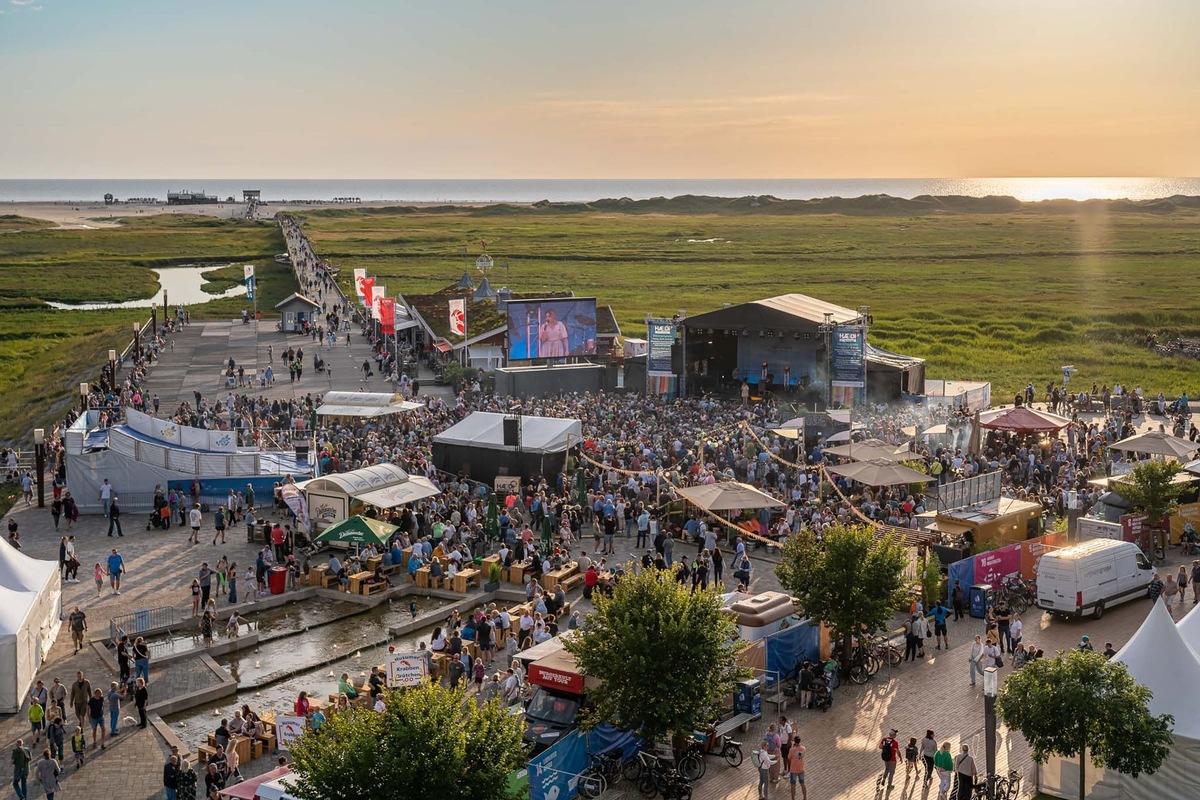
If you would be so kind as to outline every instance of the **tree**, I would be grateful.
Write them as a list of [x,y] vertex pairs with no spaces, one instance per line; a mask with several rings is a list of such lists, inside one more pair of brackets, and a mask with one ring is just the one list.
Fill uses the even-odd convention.
[[866,633],[870,634],[887,627],[895,610],[905,603],[903,574],[905,566],[904,546],[895,536],[878,537],[871,526],[834,526],[825,529],[822,542],[810,531],[804,530],[784,543],[780,565],[775,569],[781,584],[799,600],[805,614],[829,626],[835,638],[841,640],[842,666],[848,666],[851,650],[851,637]]
[[1137,510],[1146,514],[1152,527],[1159,527],[1163,518],[1171,509],[1172,505],[1178,501],[1186,489],[1185,485],[1173,484],[1172,480],[1181,469],[1179,462],[1162,460],[1145,461],[1135,466],[1131,475],[1122,480],[1113,488]]
[[653,742],[672,732],[691,732],[712,722],[712,709],[732,693],[737,680],[748,674],[739,663],[734,643],[736,628],[731,618],[721,613],[721,600],[715,589],[691,591],[669,572],[650,569],[637,573],[627,570],[610,595],[594,594],[595,609],[577,635],[564,643],[584,674],[601,682],[587,691],[594,706],[583,720],[584,728],[603,722],[639,733],[645,741]]
[[1084,753],[1089,751],[1093,765],[1133,776],[1156,771],[1170,752],[1174,719],[1170,715],[1152,716],[1147,706],[1152,692],[1134,681],[1122,663],[1109,661],[1100,653],[1075,650],[1052,659],[1036,659],[1009,676],[997,699],[999,714],[1009,728],[1019,731],[1032,746],[1035,761],[1044,764],[1050,754],[1079,759],[1079,798],[1083,800],[1086,760]]
[[462,690],[452,691],[435,684],[387,693],[385,713],[359,707],[332,713],[321,730],[308,732],[291,748],[296,774],[295,794],[304,800],[499,800],[507,797],[507,775],[523,762],[521,721],[496,701],[479,708],[473,701],[465,703]]

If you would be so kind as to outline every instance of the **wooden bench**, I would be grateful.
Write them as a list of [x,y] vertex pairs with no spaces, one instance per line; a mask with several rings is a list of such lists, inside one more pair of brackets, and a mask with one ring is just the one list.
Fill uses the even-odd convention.
[[366,583],[361,585],[361,593],[366,596],[369,596],[377,592],[383,592],[387,590],[388,584],[382,581]]
[[216,748],[208,745],[200,745],[197,749],[197,761],[201,764],[206,764],[208,760],[216,754]]
[[276,751],[276,738],[273,731],[260,734],[255,738],[262,743],[265,752],[272,753]]
[[761,717],[761,715],[755,715],[747,713],[742,713],[720,723],[715,727],[714,736],[719,737],[727,735],[735,730],[740,729],[743,733],[748,729],[751,722]]
[[776,707],[777,713],[781,713],[786,710],[788,704],[791,698],[781,691],[768,697],[764,698],[765,702],[774,704]]
[[585,580],[585,575],[581,574],[576,574],[560,582],[565,592],[570,592],[577,588],[582,586]]
[[363,588],[368,580],[373,576],[371,572],[362,571],[349,576],[349,589],[350,593],[359,594],[366,594]]

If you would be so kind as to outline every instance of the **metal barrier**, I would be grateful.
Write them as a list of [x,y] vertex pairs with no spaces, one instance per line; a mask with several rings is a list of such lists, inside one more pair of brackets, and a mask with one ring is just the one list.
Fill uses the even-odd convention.
[[160,607],[156,608],[140,610],[132,613],[110,618],[110,637],[115,640],[122,635],[135,635],[154,630],[164,630],[168,633],[172,632],[172,628],[181,625],[179,609],[173,607]]

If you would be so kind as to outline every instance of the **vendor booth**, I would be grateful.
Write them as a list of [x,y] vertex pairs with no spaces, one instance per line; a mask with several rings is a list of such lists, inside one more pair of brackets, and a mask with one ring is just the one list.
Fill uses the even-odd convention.
[[37,560],[26,556],[6,543],[0,545],[0,669],[0,713],[14,713],[20,710],[29,692],[37,673],[55,640],[61,625],[61,580],[56,562]]
[[321,404],[316,410],[317,416],[338,416],[362,418],[372,418],[409,412],[421,408],[421,404],[404,400],[402,395],[390,393],[380,393],[337,391],[329,391],[323,395]]
[[330,474],[297,483],[296,487],[304,493],[313,535],[321,532],[340,521],[361,513],[368,505],[386,509],[438,495],[440,491],[428,478],[410,475],[402,469],[392,464],[378,464],[343,473]]
[[492,484],[497,476],[506,475],[528,478],[537,475],[549,478],[561,472],[565,466],[568,449],[582,442],[582,428],[580,420],[482,412],[475,412],[433,438],[433,456],[435,465],[445,472],[462,475],[476,481]]

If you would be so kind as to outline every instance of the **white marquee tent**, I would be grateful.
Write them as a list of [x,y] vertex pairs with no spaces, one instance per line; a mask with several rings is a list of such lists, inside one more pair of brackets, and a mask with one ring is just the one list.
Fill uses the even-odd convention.
[[[1200,694],[1193,689],[1200,684],[1200,658],[1177,628],[1164,604],[1158,601],[1135,634],[1112,660],[1125,664],[1131,676],[1154,694],[1148,706],[1152,714],[1171,714],[1175,719],[1173,731],[1174,742],[1169,756],[1157,772],[1134,777],[1105,771],[1088,764],[1085,779],[1088,785],[1086,795],[1091,800],[1182,800],[1196,797],[1195,776],[1200,770]],[[1073,798],[1078,796],[1078,760],[1052,757],[1041,769],[1041,791],[1058,797]],[[1188,617],[1196,617],[1194,610]]]
[[[580,420],[531,416],[520,416],[521,450],[527,453],[553,453],[562,452],[582,441],[582,426]],[[434,442],[438,443],[489,449],[507,449],[504,444],[503,425],[506,414],[485,412],[473,412],[461,421],[434,437]]]
[[20,710],[38,671],[55,640],[61,625],[61,580],[56,562],[37,560],[26,556],[6,543],[0,544],[0,713],[14,713]]

